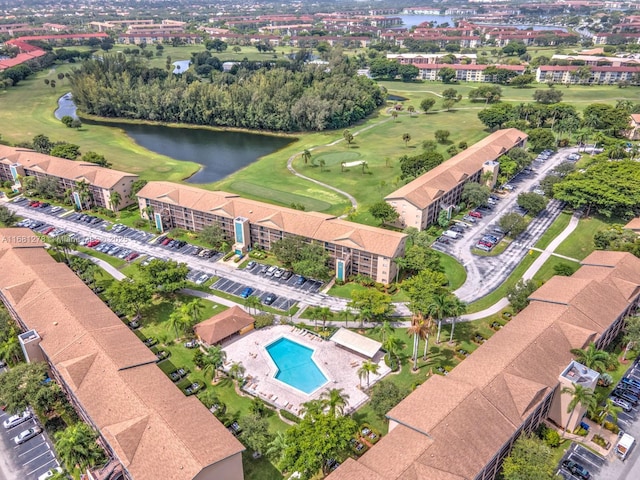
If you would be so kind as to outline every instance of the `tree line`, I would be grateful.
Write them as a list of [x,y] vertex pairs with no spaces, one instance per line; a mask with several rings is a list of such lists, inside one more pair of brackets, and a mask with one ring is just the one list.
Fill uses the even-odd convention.
[[75,103],[81,111],[98,116],[141,119],[157,121],[281,131],[325,130],[346,127],[366,117],[382,104],[384,99],[381,89],[370,79],[356,75],[355,69],[346,58],[334,58],[328,67],[294,63],[290,66],[265,64],[256,71],[241,67],[233,74],[216,72],[210,79],[200,79],[194,76],[168,75],[161,69],[152,69],[136,58],[127,59],[124,55],[106,55],[102,58],[84,62],[71,76],[71,87]]

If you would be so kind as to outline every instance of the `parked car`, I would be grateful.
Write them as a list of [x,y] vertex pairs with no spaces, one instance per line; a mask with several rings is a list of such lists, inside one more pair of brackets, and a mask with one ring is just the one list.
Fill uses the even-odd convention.
[[129,262],[135,260],[138,256],[139,258],[139,253],[135,252],[132,252],[124,259]]
[[583,480],[588,480],[590,477],[590,473],[584,467],[577,463],[570,460],[566,460],[562,462],[562,466],[574,475]]
[[19,414],[14,415],[10,417],[3,422],[4,429],[9,429],[14,427],[32,418],[32,412],[28,409],[23,412]]
[[51,226],[49,227],[47,227],[44,231],[43,229],[42,234],[47,235],[48,235],[55,230],[55,227]]
[[281,278],[284,272],[284,269],[278,268],[274,273],[274,278]]
[[627,384],[640,388],[640,382],[629,377],[623,377],[621,380],[622,383]]
[[438,237],[436,240],[437,243],[449,244],[450,243],[449,239],[441,236],[442,237]]
[[470,211],[468,214],[469,216],[481,219],[483,217],[482,213],[479,212],[474,210],[475,211]]
[[87,243],[87,247],[92,248],[96,247],[97,246],[101,243],[100,240],[95,239],[93,240],[92,240]]
[[486,251],[488,252],[491,251],[491,248],[483,244],[478,243],[475,247],[481,250]]
[[627,402],[622,399],[619,398],[614,396],[615,397],[611,397],[611,402],[615,405],[621,408],[626,412],[631,412],[632,410],[632,406]]
[[634,406],[637,406],[640,400],[638,396],[632,394],[619,389],[614,389],[613,393],[612,391],[612,396],[615,396],[629,403]]
[[198,341],[194,339],[193,339],[184,343],[184,347],[190,349],[197,348],[199,345]]
[[265,305],[269,305],[273,304],[277,297],[275,294],[271,293],[270,293],[264,298],[263,302]]
[[256,266],[256,262],[255,261],[251,261],[247,264],[246,268],[248,269],[252,269]]
[[302,286],[307,280],[304,276],[298,275],[296,278],[295,286]]
[[282,276],[282,279],[286,281],[287,280],[289,280],[293,274],[293,272],[287,270],[287,271],[284,272]]
[[278,269],[278,267],[274,266],[272,266],[268,268],[266,272],[266,276],[273,276]]
[[200,285],[204,283],[210,278],[209,274],[203,273],[205,274],[200,275],[195,281],[195,284]]
[[243,298],[247,298],[252,294],[254,290],[252,288],[248,287],[247,287],[241,292],[240,297]]
[[193,383],[184,390],[185,395],[189,396],[194,394],[198,392],[201,388],[201,386],[198,382],[194,382],[196,383]]
[[42,433],[42,430],[40,426],[35,426],[27,430],[23,431],[14,438],[15,445],[20,445]]

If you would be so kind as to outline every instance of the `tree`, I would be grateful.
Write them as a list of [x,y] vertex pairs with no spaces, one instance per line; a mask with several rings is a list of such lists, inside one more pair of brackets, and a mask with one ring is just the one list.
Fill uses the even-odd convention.
[[[442,320],[455,314],[457,307],[457,297],[448,291],[444,292],[438,293],[431,297],[431,301],[428,308],[428,315],[438,323],[438,328],[436,340],[436,343],[440,343],[440,336]],[[425,358],[426,356],[426,349],[425,351]]]
[[285,434],[285,442],[287,446],[280,464],[283,470],[291,472],[300,472],[302,480],[307,480],[323,469],[327,469],[327,461],[331,459],[340,458],[350,450],[350,442],[357,430],[357,424],[352,418],[344,416],[338,417],[327,415],[307,415],[300,423],[289,428]]
[[181,309],[182,305],[178,305],[178,307],[169,315],[168,322],[168,326],[176,333],[176,338],[180,338],[182,334],[184,334],[186,330],[188,322],[188,319],[185,314],[184,310]]
[[398,68],[398,73],[401,77],[403,82],[410,82],[414,80],[418,77],[419,73],[419,68],[412,64],[401,64]]
[[412,273],[418,273],[427,270],[434,272],[443,272],[444,270],[441,264],[439,255],[432,249],[428,246],[413,244],[405,251],[403,268],[404,268]]
[[497,85],[485,85],[472,89],[469,93],[469,99],[472,101],[484,100],[486,104],[491,103],[495,103],[499,101],[502,95],[502,88]]
[[404,133],[402,137],[402,138],[405,143],[405,147],[408,147],[408,144],[411,140],[411,135],[408,133]]
[[371,362],[370,360],[365,360],[362,364],[358,371],[358,375],[360,379],[365,378],[367,379],[367,388],[369,388],[370,382],[370,374],[374,374],[374,375],[378,373],[379,367],[376,363]]
[[535,76],[532,74],[523,74],[514,77],[510,80],[509,84],[517,88],[524,88],[532,84],[535,80]]
[[109,202],[113,210],[116,212],[118,211],[118,208],[121,202],[122,198],[121,194],[117,191],[116,192],[115,190],[110,193],[110,197]]
[[54,145],[47,136],[40,134],[35,136],[32,140],[32,145],[34,150],[40,153],[49,154]]
[[606,422],[612,419],[612,423],[617,424],[618,416],[623,410],[622,408],[614,404],[611,398],[606,398],[603,404],[599,406],[596,410],[601,432],[604,427]]
[[[434,149],[432,150],[430,144],[428,149],[420,154],[410,157],[405,155],[400,158],[401,178],[416,178],[422,174],[434,168],[444,162],[444,157]],[[436,143],[432,140],[423,141],[423,148],[425,143],[430,142]]]
[[577,361],[587,367],[600,373],[602,373],[606,370],[606,366],[609,359],[609,354],[603,350],[599,350],[593,342],[591,342],[586,349],[570,349],[571,352],[575,357]]
[[414,372],[418,370],[418,356],[419,340],[428,338],[428,328],[427,323],[424,319],[421,314],[418,313],[412,317],[411,323],[406,332],[411,336],[413,341],[412,354],[412,360],[413,364],[412,369]]
[[515,119],[515,107],[509,103],[498,103],[482,110],[478,114],[479,120],[490,129],[502,128],[503,125],[508,122]]
[[525,281],[521,279],[517,284],[507,290],[507,297],[511,305],[515,312],[519,312],[527,306],[529,302],[528,298],[538,287],[537,283],[532,280]]
[[626,318],[624,330],[624,334],[623,341],[627,344],[623,356],[624,361],[629,350],[636,347],[640,341],[640,317],[636,316]]
[[392,223],[398,219],[399,215],[395,208],[386,202],[384,201],[378,201],[370,206],[369,210],[370,214],[382,224],[387,223]]
[[66,115],[59,120],[67,127],[70,128],[73,122],[73,117]]
[[374,290],[355,290],[351,292],[351,300],[346,306],[359,310],[363,319],[370,321],[378,321],[383,319],[388,316],[392,309],[391,304],[391,298],[388,294]]
[[447,67],[443,67],[438,71],[437,76],[440,77],[441,81],[446,84],[450,83],[455,79],[457,74],[455,70],[453,68]]
[[152,291],[156,291],[162,294],[172,294],[186,286],[186,278],[189,272],[189,268],[185,263],[181,263],[171,260],[154,259],[146,265],[138,264],[138,268],[141,274],[141,280],[151,287]]
[[0,204],[0,223],[5,227],[10,227],[14,225],[17,221],[17,217],[15,213],[7,208],[6,206]]
[[310,151],[307,149],[305,149],[301,155],[305,165],[310,161],[312,156]]
[[217,250],[222,250],[223,245],[228,244],[229,240],[226,233],[218,223],[214,223],[203,228],[198,234],[199,239],[200,239],[208,245]]
[[436,100],[432,98],[426,98],[421,101],[420,106],[421,110],[426,114],[436,103]]
[[106,296],[110,301],[110,305],[114,310],[139,317],[142,310],[150,305],[153,295],[153,285],[149,284],[146,279],[141,279],[135,280],[125,279],[119,282],[113,282],[106,292]]
[[269,458],[273,459],[277,463],[279,463],[283,456],[285,451],[288,446],[285,433],[281,431],[278,431],[269,444],[267,449],[265,453]]
[[272,440],[272,436],[269,432],[268,420],[254,413],[249,413],[243,420],[243,430],[241,434],[241,438],[247,447],[260,454],[267,449]]
[[284,238],[273,243],[271,250],[281,263],[289,267],[296,273],[305,276],[324,279],[329,278],[329,273],[328,264],[329,256],[323,246],[316,242],[307,243],[304,238],[292,235]]
[[530,131],[528,141],[530,149],[535,152],[540,152],[546,149],[555,149],[556,140],[551,130],[546,128],[537,128]]
[[204,354],[202,360],[202,370],[205,374],[209,371],[213,371],[213,378],[215,379],[217,376],[217,372],[222,370],[223,365],[226,360],[226,353],[220,345],[215,345],[208,348]]
[[545,209],[548,203],[547,199],[542,195],[536,193],[530,192],[523,192],[518,195],[517,200],[517,204],[521,207],[525,209],[534,216],[536,216]]
[[450,135],[450,131],[446,130],[439,129],[434,132],[434,135],[436,139],[439,143],[447,143],[448,139]]
[[63,158],[71,160],[75,160],[80,154],[80,146],[64,142],[61,142],[54,145],[49,154],[55,157]]
[[131,187],[131,193],[129,194],[129,198],[131,199],[135,199],[138,192],[146,185],[148,181],[143,179],[139,179],[139,180],[134,181]]
[[484,185],[474,182],[468,182],[464,185],[461,199],[468,205],[473,207],[487,204],[491,191],[488,186]]
[[507,235],[513,239],[517,237],[526,230],[527,226],[527,222],[522,216],[515,212],[505,213],[499,220],[498,223],[500,227]]
[[[41,390],[48,387],[42,381],[47,375],[47,365],[42,362],[35,362],[33,363],[17,363],[9,370],[2,373],[2,382],[0,382],[0,403],[5,406],[8,413],[13,414],[23,411],[36,401],[35,400]],[[19,348],[19,344],[17,341],[17,332],[13,329],[10,333],[10,338],[15,338]],[[9,360],[3,352],[2,359]]]
[[232,362],[229,368],[228,372],[230,377],[235,380],[237,381],[243,378],[246,370],[244,366],[243,366],[241,362]]
[[92,151],[88,151],[90,152],[85,153],[82,157],[83,162],[94,163],[102,167],[107,168],[111,168],[112,164],[108,162],[104,156]]
[[79,465],[81,469],[92,468],[104,462],[105,455],[97,442],[98,435],[93,429],[83,422],[78,422],[54,434],[56,441],[56,451],[65,464],[68,471],[73,471],[76,465]]
[[535,90],[533,97],[534,101],[544,104],[552,104],[562,102],[563,92],[554,88],[543,90]]
[[563,438],[566,433],[568,427],[572,419],[576,409],[579,405],[582,407],[593,410],[597,401],[593,390],[575,383],[570,387],[564,387],[561,391],[562,394],[569,394],[571,398],[567,408],[567,413],[569,413],[569,417],[563,431]]
[[372,389],[370,404],[372,409],[380,418],[384,418],[387,412],[388,412],[405,398],[409,391],[400,388],[394,383],[390,381],[380,381]]
[[504,480],[553,480],[556,463],[555,458],[550,448],[541,440],[535,437],[529,436],[521,436],[515,443],[510,455],[506,458],[503,464],[502,472]]
[[578,268],[573,265],[568,263],[561,263],[554,265],[553,270],[555,275],[562,276],[570,276],[574,274],[577,269]]
[[348,130],[344,130],[343,135],[343,137],[349,146],[350,146],[354,139],[354,135]]
[[329,415],[338,416],[344,415],[344,409],[348,406],[349,394],[344,393],[343,389],[333,388],[328,390],[323,391],[319,398],[325,403],[328,408]]
[[408,279],[403,282],[402,286],[410,301],[409,307],[412,312],[418,312],[426,315],[429,309],[429,305],[431,302],[431,296],[445,291],[448,281],[444,273],[427,270],[422,270],[417,274]]

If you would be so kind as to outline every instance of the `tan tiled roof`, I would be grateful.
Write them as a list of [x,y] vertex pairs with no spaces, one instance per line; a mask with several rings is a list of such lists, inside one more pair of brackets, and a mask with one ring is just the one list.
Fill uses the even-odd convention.
[[29,229],[0,229],[0,293],[12,306],[29,329],[35,329],[42,338],[40,345],[48,360],[80,403],[94,425],[98,428],[134,479],[192,479],[208,466],[241,452],[244,448],[195,397],[186,397],[155,364],[156,357],[67,267],[54,261],[34,234]]
[[0,145],[0,163],[10,164],[19,163],[26,169],[44,173],[49,175],[74,181],[85,181],[97,187],[109,189],[126,178],[137,178],[137,175],[102,167],[92,163],[81,161],[74,161],[43,154],[27,149],[11,147]]
[[526,134],[516,129],[511,128],[497,131],[429,171],[385,197],[385,200],[404,199],[421,209],[425,208],[440,196],[456,187],[459,183],[480,170],[486,161],[494,161],[521,141],[527,138]]
[[[412,479],[445,480],[473,479],[498,453],[545,397],[557,387],[559,376],[572,359],[571,348],[582,348],[599,337],[638,297],[640,284],[640,260],[627,252],[594,252],[582,262],[582,267],[571,277],[555,277],[532,295],[534,301],[446,376],[433,376],[388,413],[392,430],[359,460],[369,470],[359,470],[349,465],[350,479],[367,480],[370,469],[388,480]],[[339,469],[328,478],[344,478]]]
[[190,186],[161,181],[148,182],[138,193],[138,197],[174,204],[192,210],[212,213],[226,218],[247,217],[252,224],[259,225],[323,242],[327,242],[392,258],[397,255],[406,238],[406,234],[341,220],[333,216],[317,212],[305,212],[242,198],[234,194],[220,191],[210,191]]
[[207,344],[213,345],[235,333],[253,324],[254,318],[248,313],[238,306],[233,306],[227,310],[197,324],[194,328],[196,334]]

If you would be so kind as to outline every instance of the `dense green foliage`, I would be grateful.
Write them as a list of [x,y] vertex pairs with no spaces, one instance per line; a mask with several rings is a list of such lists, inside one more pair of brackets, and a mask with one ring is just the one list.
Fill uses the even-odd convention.
[[524,309],[529,303],[528,297],[538,288],[538,285],[535,281],[531,280],[526,281],[520,280],[517,284],[507,290],[507,297],[511,305],[515,312],[518,312]]
[[325,280],[329,278],[330,272],[328,265],[329,255],[320,243],[307,243],[304,238],[296,236],[289,236],[275,242],[272,246],[272,251],[281,263],[290,268],[296,273],[308,277]]
[[506,480],[537,480],[552,479],[555,465],[553,455],[550,448],[541,440],[535,437],[521,437],[515,442],[514,447],[510,455],[504,460],[502,476]]
[[211,80],[200,80],[189,72],[179,75],[168,75],[165,70],[147,67],[141,60],[118,54],[84,62],[70,79],[74,100],[81,111],[105,117],[120,117],[168,122],[178,122],[205,125],[285,131],[318,130],[343,128],[363,119],[383,103],[383,93],[372,80],[355,74],[355,68],[347,58],[333,58],[329,67],[306,65],[301,62],[294,62],[289,65],[274,65],[266,63],[256,70],[253,64],[241,65],[232,73],[212,72]]

